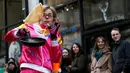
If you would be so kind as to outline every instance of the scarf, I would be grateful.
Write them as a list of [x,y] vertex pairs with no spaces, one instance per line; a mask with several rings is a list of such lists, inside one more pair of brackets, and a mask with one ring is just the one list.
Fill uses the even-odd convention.
[[94,56],[98,62],[99,58],[100,60],[100,56],[101,58],[103,54],[103,50],[95,50],[94,52]]

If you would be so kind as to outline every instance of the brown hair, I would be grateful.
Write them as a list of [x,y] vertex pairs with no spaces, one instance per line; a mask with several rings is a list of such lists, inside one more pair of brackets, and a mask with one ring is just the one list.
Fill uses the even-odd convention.
[[115,30],[119,32],[120,34],[120,32],[119,28],[113,28],[111,31]]
[[45,5],[43,5],[44,11],[47,11],[45,10],[50,9],[53,13],[53,17],[56,18],[57,17],[57,13],[55,8],[51,6]]
[[109,51],[109,46],[107,41],[104,37],[100,36],[96,38],[96,41],[92,52],[94,52],[94,50],[98,50],[97,41],[98,43],[99,39],[102,39],[105,44],[104,49],[103,47],[103,52],[105,52]]
[[80,44],[78,43],[73,43],[71,47],[71,51],[72,59],[76,58],[75,57],[75,54],[73,50],[73,45],[77,45],[79,49],[79,53],[78,51],[77,56],[81,56],[79,55],[84,54],[83,50]]

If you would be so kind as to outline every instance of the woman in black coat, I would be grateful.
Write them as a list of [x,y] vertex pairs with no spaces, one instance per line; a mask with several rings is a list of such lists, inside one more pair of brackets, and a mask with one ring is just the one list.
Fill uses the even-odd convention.
[[76,43],[74,43],[71,48],[72,60],[71,64],[68,68],[70,71],[70,73],[86,73],[86,68],[85,57],[81,48],[80,44]]
[[69,50],[66,48],[64,48],[62,52],[62,56],[61,67],[61,73],[69,73],[69,70],[68,72],[67,68],[71,63],[70,54],[70,50]]

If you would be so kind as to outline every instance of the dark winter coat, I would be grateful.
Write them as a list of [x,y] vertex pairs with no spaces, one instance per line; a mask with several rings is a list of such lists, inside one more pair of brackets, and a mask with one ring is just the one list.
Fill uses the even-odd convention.
[[113,69],[113,71],[112,69],[113,73],[121,73],[123,71],[126,73],[130,73],[130,72],[128,72],[130,69],[130,43],[126,41],[119,41],[115,43],[112,50],[112,56],[113,62],[112,60],[113,64],[113,67],[112,65]]
[[69,70],[68,72],[67,67],[71,64],[71,60],[68,58],[62,58],[61,65],[61,73],[69,73]]
[[77,56],[72,60],[71,66],[72,66],[70,70],[70,73],[87,73],[85,72],[86,70],[85,71],[86,67],[85,60],[86,62],[85,57],[83,54],[81,54]]

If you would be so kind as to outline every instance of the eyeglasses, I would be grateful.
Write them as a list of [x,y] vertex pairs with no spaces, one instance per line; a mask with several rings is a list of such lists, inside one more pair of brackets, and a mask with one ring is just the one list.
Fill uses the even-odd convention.
[[43,17],[47,17],[48,16],[50,18],[54,16],[50,13],[48,14],[47,14],[45,12]]

